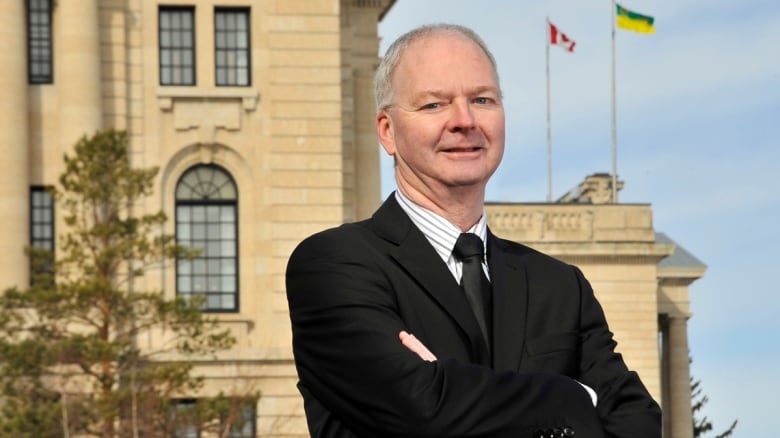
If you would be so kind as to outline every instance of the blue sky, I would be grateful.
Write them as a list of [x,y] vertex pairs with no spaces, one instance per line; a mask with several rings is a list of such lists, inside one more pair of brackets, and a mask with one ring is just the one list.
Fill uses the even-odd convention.
[[[774,438],[780,428],[777,397],[780,391],[780,287],[770,273],[778,272],[780,240],[780,4],[777,0],[623,0],[622,7],[655,17],[656,35],[647,35],[619,30],[616,38],[618,174],[625,183],[620,202],[653,204],[655,229],[666,233],[709,266],[704,277],[690,287],[693,317],[689,321],[689,344],[693,358],[692,371],[710,400],[704,411],[719,433],[736,418],[740,421],[733,437]],[[551,47],[553,166],[553,198],[557,198],[592,172],[611,172],[610,41],[611,1],[551,0],[535,1],[497,0],[398,0],[380,25],[381,51],[398,35],[421,23],[450,22],[471,26],[486,40],[498,60],[507,116],[507,148],[502,165],[488,187],[488,201],[543,202],[547,194],[545,69],[545,16],[577,44],[574,55]],[[390,159],[382,158],[383,195],[394,189]]]

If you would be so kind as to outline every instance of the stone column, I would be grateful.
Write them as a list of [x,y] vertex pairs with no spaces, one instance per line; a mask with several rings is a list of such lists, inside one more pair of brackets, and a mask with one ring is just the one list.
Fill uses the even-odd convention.
[[27,258],[24,254],[24,247],[29,244],[29,177],[28,96],[26,42],[26,25],[25,2],[21,0],[0,2],[0,65],[3,69],[0,76],[0,137],[2,152],[0,156],[0,204],[4,210],[0,217],[0,273],[2,273],[2,288],[13,286],[26,287],[28,282],[29,266]]
[[351,21],[354,28],[352,42],[352,64],[354,84],[354,117],[353,121],[355,152],[354,160],[356,205],[356,219],[369,218],[381,203],[380,148],[375,128],[375,105],[373,93],[373,80],[379,46],[377,18],[381,12],[383,5],[379,2],[362,2],[354,1],[351,9],[352,17]]
[[668,399],[670,405],[665,413],[669,418],[671,438],[693,438],[691,397],[687,327],[687,315],[670,315],[669,322],[669,390]]
[[58,35],[55,62],[57,66],[55,79],[58,83],[58,89],[60,113],[60,144],[62,152],[67,152],[84,135],[92,135],[97,130],[102,128],[102,94],[99,19],[98,0],[70,0],[59,3],[55,11],[59,16],[57,21]]

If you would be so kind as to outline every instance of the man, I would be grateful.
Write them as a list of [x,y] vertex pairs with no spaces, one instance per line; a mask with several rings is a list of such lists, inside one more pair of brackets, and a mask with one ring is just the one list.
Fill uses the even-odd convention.
[[[310,431],[313,437],[590,437],[660,438],[660,412],[635,373],[626,370],[598,303],[579,270],[522,245],[497,238],[486,227],[484,197],[486,183],[499,164],[504,150],[504,111],[495,62],[482,40],[468,28],[451,25],[432,25],[413,30],[392,44],[378,69],[375,87],[378,109],[376,128],[383,148],[394,157],[397,188],[371,219],[318,233],[301,243],[290,258],[287,270],[287,290],[293,333],[294,353]],[[486,252],[487,262],[470,263],[460,250],[462,232],[468,240],[477,235],[478,258]],[[469,291],[473,275],[490,279],[477,280],[478,296]]]

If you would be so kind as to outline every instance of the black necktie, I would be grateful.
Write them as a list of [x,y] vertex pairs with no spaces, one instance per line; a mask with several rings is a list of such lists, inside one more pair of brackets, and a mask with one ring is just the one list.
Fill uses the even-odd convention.
[[491,287],[482,267],[482,263],[484,259],[484,245],[480,237],[472,233],[462,233],[457,240],[452,253],[462,264],[462,272],[461,285],[470,304],[480,327],[488,347],[490,349],[490,334],[488,320],[490,320],[488,312],[490,308],[491,298]]

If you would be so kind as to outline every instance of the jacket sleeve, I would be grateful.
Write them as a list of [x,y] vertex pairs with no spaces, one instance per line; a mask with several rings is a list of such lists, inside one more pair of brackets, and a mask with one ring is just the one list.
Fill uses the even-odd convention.
[[614,351],[616,344],[610,331],[602,309],[594,295],[591,287],[578,268],[573,268],[580,288],[580,329],[581,348],[580,375],[576,378],[596,390],[598,397],[597,410],[608,436],[619,438],[659,438],[661,434],[661,409],[651,397],[636,372],[628,370],[620,354]]
[[310,237],[296,248],[288,263],[286,283],[293,334],[293,349],[301,385],[320,411],[325,410],[329,419],[359,436],[374,437],[530,437],[532,431],[554,424],[564,424],[576,430],[579,438],[596,438],[604,436],[600,420],[585,390],[573,379],[557,374],[498,371],[453,359],[425,362],[401,345],[397,333],[405,329],[387,273],[377,262],[382,257],[359,238],[334,230]]

